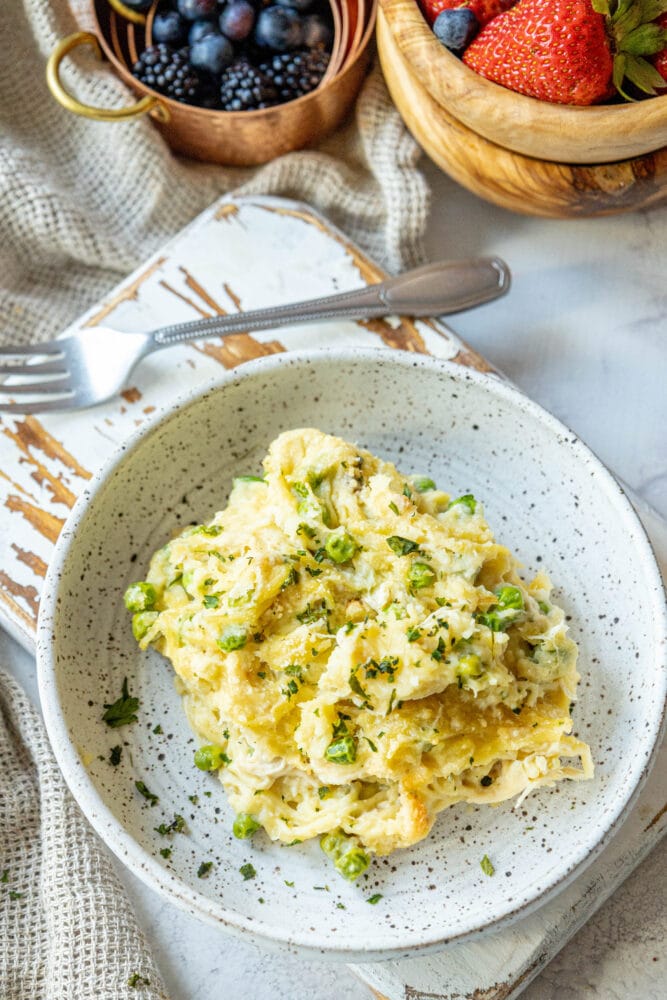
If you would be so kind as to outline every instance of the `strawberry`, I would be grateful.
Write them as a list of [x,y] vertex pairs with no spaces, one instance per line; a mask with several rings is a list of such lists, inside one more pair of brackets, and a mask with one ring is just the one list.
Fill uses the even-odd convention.
[[[663,79],[665,81],[664,86],[657,86],[656,89],[664,90],[667,86],[667,45],[654,56],[652,61],[655,68]],[[657,25],[663,29],[667,29],[667,12],[657,19]]]
[[667,0],[521,0],[518,4],[492,20],[467,48],[463,57],[465,63],[484,77],[518,92],[549,102],[576,105],[592,105],[618,93],[630,100],[624,89],[630,84],[647,94],[655,94],[663,79],[648,58],[667,46],[667,32],[652,21],[667,10]]
[[420,0],[420,6],[426,20],[432,27],[438,15],[444,10],[455,9],[462,7],[467,7],[474,13],[481,27],[485,25],[499,14],[504,12],[513,6],[518,0]]

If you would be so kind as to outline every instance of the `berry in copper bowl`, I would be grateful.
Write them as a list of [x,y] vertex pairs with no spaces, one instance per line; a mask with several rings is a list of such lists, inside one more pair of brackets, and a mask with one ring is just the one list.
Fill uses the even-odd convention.
[[308,94],[320,84],[326,72],[334,39],[330,8],[326,0],[168,0],[162,0],[155,14],[152,27],[152,45],[142,52],[132,71],[135,77],[148,87],[169,98],[203,108],[225,111],[255,111],[282,104]]

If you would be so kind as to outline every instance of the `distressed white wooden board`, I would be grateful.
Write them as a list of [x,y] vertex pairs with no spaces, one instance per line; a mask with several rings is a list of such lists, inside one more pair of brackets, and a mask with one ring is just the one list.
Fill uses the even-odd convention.
[[[111,451],[153,412],[175,396],[212,379],[222,365],[229,368],[251,358],[285,349],[350,344],[401,347],[484,367],[484,362],[470,351],[441,323],[391,319],[359,323],[351,321],[311,323],[252,336],[244,334],[173,347],[150,356],[135,371],[131,389],[119,398],[89,410],[27,418],[0,418],[0,620],[23,645],[32,645],[42,581],[56,537],[85,482]],[[142,331],[193,318],[314,298],[381,280],[382,272],[339,232],[305,206],[281,199],[259,198],[218,201],[63,333],[102,323],[122,331]]]
[[[45,417],[40,421],[0,420],[0,602],[0,621],[29,648],[43,576],[58,531],[86,478],[131,431],[164,402],[214,376],[219,369],[274,350],[333,344],[386,344],[420,350],[483,368],[485,364],[442,324],[404,323],[394,320],[387,324],[318,324],[207,343],[209,353],[185,344],[154,355],[137,370],[133,388],[124,398],[84,412]],[[380,278],[380,271],[337,231],[305,206],[269,197],[218,202],[69,329],[74,330],[97,320],[122,330],[141,330],[216,311],[235,311],[345,290]],[[667,748],[663,747],[658,763],[628,821],[601,857],[566,891],[531,917],[476,943],[459,944],[432,958],[354,967],[363,980],[387,1000],[506,1000],[517,995],[667,831]],[[648,509],[639,511],[667,567],[667,528]]]

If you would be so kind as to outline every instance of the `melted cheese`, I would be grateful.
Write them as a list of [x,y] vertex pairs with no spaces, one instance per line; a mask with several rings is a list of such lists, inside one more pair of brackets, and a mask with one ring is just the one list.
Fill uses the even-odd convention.
[[[203,742],[222,745],[230,762],[218,772],[235,812],[254,815],[271,838],[288,843],[337,830],[356,836],[370,853],[385,854],[426,837],[439,811],[456,802],[495,803],[564,778],[589,778],[593,771],[589,748],[571,735],[570,705],[577,693],[576,646],[568,637],[563,611],[550,602],[550,583],[543,573],[528,586],[518,577],[514,556],[494,539],[479,501],[454,502],[437,488],[421,492],[391,464],[321,431],[305,429],[284,433],[274,441],[264,462],[265,479],[236,480],[227,507],[208,525],[186,530],[153,557],[147,579],[156,588],[158,617],[141,642],[153,642],[172,662],[191,726]],[[500,628],[491,628],[505,586],[515,605]],[[343,738],[348,759],[340,761],[328,748]]]

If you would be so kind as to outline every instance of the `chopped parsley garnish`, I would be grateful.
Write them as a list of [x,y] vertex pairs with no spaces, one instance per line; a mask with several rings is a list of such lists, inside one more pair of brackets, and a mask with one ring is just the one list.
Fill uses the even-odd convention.
[[392,512],[397,515],[399,515],[399,509],[393,501],[389,503],[389,507]]
[[9,869],[4,869],[1,875],[0,876],[0,883],[7,883],[9,880]]
[[332,763],[344,765],[355,763],[357,750],[355,740],[348,735],[332,741],[327,748],[325,752],[325,758]]
[[254,867],[251,863],[245,863],[240,867],[239,871],[242,875],[245,881],[246,881],[255,877],[257,873]]
[[197,871],[197,877],[201,879],[207,877],[211,870],[213,866],[213,862],[207,861],[200,864]]
[[158,724],[152,730],[153,734],[160,735],[163,733],[162,725]]
[[412,540],[396,535],[387,537],[386,541],[388,546],[398,555],[403,556],[415,551],[418,547],[418,543]]
[[199,801],[198,796],[195,794],[187,796],[189,800],[193,805],[197,805]]
[[267,480],[263,477],[250,475],[242,475],[234,478],[234,483],[241,482],[255,482],[267,484]]
[[396,702],[396,689],[394,688],[391,693],[388,708],[386,714],[387,715],[391,714],[395,706],[396,708],[400,707],[401,702]]
[[412,492],[407,484],[405,484],[402,492],[404,496],[406,496],[410,500],[412,496]]
[[159,850],[160,855],[167,860],[171,856],[173,848],[169,847],[164,847]]
[[285,879],[284,882],[285,885],[289,887],[294,887],[295,884],[294,881],[290,881]]
[[323,599],[318,605],[312,606],[309,602],[303,611],[295,615],[296,619],[302,624],[311,624],[327,616],[329,611]]
[[407,631],[406,635],[409,643],[415,642],[420,638],[422,633],[420,629],[415,627],[410,627]]
[[205,608],[210,609],[214,609],[219,607],[220,600],[218,595],[206,595],[203,599],[203,604]]
[[303,535],[311,539],[315,538],[316,532],[312,527],[307,524],[302,522],[298,526],[297,531],[297,535]]
[[292,677],[288,682],[286,688],[282,689],[283,695],[289,700],[293,695],[297,694],[299,689],[296,681]]
[[328,798],[331,794],[331,790],[330,790],[329,786],[320,786],[318,789],[318,794],[320,799],[324,799]]
[[290,586],[298,583],[300,578],[298,572],[294,566],[292,566],[288,574],[282,584],[279,590],[283,591]]
[[183,833],[186,829],[186,824],[184,819],[180,814],[175,814],[174,818],[170,824],[161,823],[158,827],[154,828],[161,836],[167,836],[173,833]]
[[159,801],[159,797],[150,791],[143,781],[135,781],[135,787],[140,793],[149,803],[152,806],[156,805]]
[[302,673],[303,669],[300,664],[290,664],[285,667],[285,673],[290,676],[297,677],[300,682],[303,683],[303,677]]
[[114,766],[118,766],[121,760],[122,751],[122,747],[119,745],[111,748],[109,756],[109,761],[110,765]]
[[495,873],[495,869],[493,865],[488,856],[485,854],[480,862],[480,866],[483,872],[488,876],[493,876]]
[[373,741],[368,737],[364,736],[364,739],[368,744],[370,748],[373,752],[377,752],[377,747]]
[[356,675],[356,670],[359,668],[354,668],[351,672],[349,678],[349,686],[352,691],[364,700],[366,706],[370,707],[369,697],[367,693],[363,688]]
[[383,897],[383,895],[379,893],[375,893],[365,901],[371,905],[376,905]]
[[138,721],[137,711],[139,706],[139,699],[129,695],[127,678],[125,678],[122,685],[122,693],[120,698],[114,703],[104,705],[105,711],[102,718],[111,728],[117,728]]
[[436,648],[432,651],[431,656],[433,659],[439,662],[443,660],[446,649],[445,642],[442,636],[440,636]]
[[14,890],[10,890],[9,895],[10,900],[16,900],[22,898],[24,894],[20,892],[18,892]]
[[367,679],[372,679],[378,676],[378,674],[385,675],[387,680],[393,680],[396,668],[399,662],[398,657],[388,657],[383,658],[379,663],[374,659],[370,658],[361,665]]
[[314,568],[307,566],[305,568],[306,572],[310,575],[311,578],[314,578],[318,576],[323,572],[322,568]]

